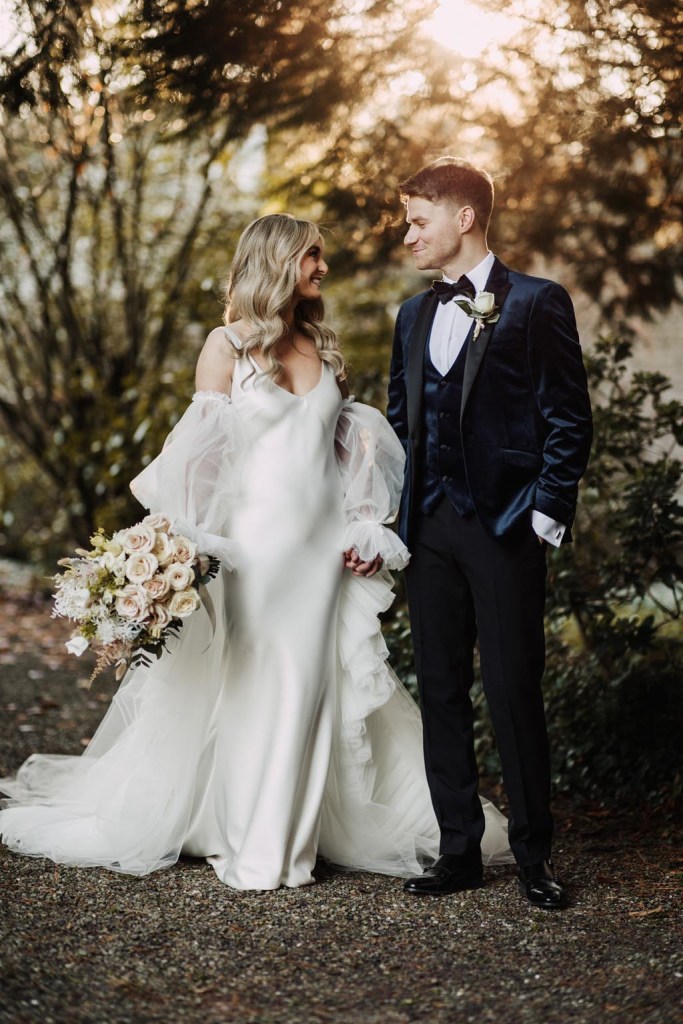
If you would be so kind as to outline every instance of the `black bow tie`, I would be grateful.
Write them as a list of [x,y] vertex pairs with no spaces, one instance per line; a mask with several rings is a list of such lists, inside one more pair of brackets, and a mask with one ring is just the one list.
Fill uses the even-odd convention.
[[432,290],[437,296],[440,302],[445,304],[452,300],[455,296],[467,296],[474,300],[476,292],[475,287],[466,275],[462,275],[457,282],[452,283],[441,281],[434,281],[432,284]]

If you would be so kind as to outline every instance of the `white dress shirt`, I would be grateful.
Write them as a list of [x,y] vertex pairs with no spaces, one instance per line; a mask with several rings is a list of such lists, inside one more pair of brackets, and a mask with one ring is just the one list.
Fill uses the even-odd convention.
[[[429,340],[429,353],[433,364],[442,376],[446,375],[458,356],[464,344],[472,324],[472,320],[453,300],[446,303],[439,302],[433,322]],[[556,547],[560,545],[566,528],[564,524],[554,520],[538,510],[532,510],[532,527],[539,538]],[[482,261],[466,273],[477,293],[484,290],[495,259],[494,254],[489,251]],[[444,275],[442,280],[447,283],[456,283]]]

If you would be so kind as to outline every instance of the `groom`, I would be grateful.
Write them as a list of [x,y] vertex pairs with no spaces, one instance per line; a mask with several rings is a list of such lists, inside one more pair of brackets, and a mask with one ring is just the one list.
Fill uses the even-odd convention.
[[569,541],[579,482],[588,461],[592,431],[589,397],[571,299],[560,285],[510,270],[487,248],[487,230],[495,196],[490,175],[462,160],[445,157],[421,169],[400,186],[409,227],[405,239],[419,270],[441,270],[443,279],[403,304],[397,318],[391,368],[388,417],[407,451],[406,475],[398,531],[412,553],[406,580],[423,720],[426,772],[441,833],[440,858],[420,876],[408,879],[404,888],[412,894],[446,894],[483,885],[480,845],[484,829],[473,740],[473,713],[469,693],[473,680],[473,649],[478,639],[483,684],[491,715],[510,806],[509,841],[518,865],[519,890],[535,907],[561,908],[565,896],[551,865],[550,764],[541,685],[544,663],[543,621],[547,546]]

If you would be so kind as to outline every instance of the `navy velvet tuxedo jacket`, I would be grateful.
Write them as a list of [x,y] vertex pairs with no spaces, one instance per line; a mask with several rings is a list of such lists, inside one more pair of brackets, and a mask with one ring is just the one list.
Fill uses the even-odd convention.
[[[575,514],[578,484],[588,462],[592,437],[592,419],[585,372],[572,303],[566,291],[557,283],[508,270],[496,257],[485,290],[493,292],[500,319],[486,326],[473,341],[474,320],[469,333],[460,414],[463,450],[468,484],[479,520],[494,537],[511,538],[530,528],[533,508],[568,526],[564,539],[571,539],[570,527]],[[408,299],[401,307],[396,321],[387,415],[407,454],[405,482],[397,529],[404,542],[410,546],[419,500],[417,473],[423,430],[422,404],[424,355],[438,301],[432,290]]]

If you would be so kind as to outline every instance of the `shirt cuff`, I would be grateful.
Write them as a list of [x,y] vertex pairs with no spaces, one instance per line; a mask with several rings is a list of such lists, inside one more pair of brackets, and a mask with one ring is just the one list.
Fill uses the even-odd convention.
[[538,510],[533,510],[532,515],[532,528],[537,535],[548,543],[555,547],[559,547],[566,529],[565,525],[551,518]]

